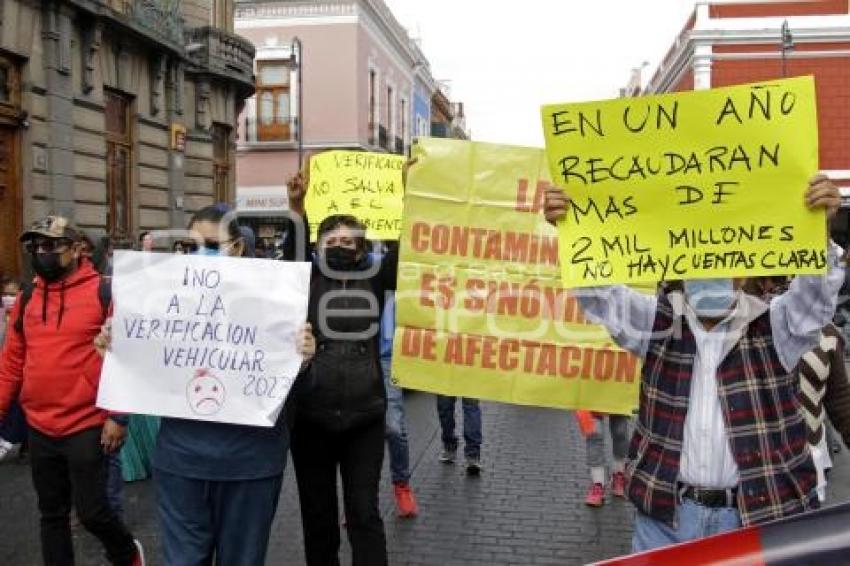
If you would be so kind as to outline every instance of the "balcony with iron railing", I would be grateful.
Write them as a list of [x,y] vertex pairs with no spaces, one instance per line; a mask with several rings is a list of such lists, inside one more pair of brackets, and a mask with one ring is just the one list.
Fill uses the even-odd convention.
[[298,122],[296,117],[265,119],[259,119],[253,115],[242,119],[239,141],[240,145],[266,147],[282,147],[289,148],[298,141]]
[[181,0],[104,0],[100,2],[95,2],[83,0],[75,0],[71,2],[87,9],[99,12],[105,9],[112,12],[113,17],[120,22],[150,37],[161,39],[175,47],[183,48],[183,35],[184,23],[181,11]]
[[250,94],[253,90],[253,62],[255,54],[255,47],[247,40],[239,36],[211,26],[206,26],[185,31],[185,42],[190,48],[188,55],[193,64],[207,72],[212,73],[239,82]]

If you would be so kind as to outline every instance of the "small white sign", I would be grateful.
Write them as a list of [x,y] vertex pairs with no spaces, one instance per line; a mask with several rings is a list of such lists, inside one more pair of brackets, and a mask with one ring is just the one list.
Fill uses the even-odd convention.
[[288,198],[285,187],[280,187],[277,191],[273,190],[269,190],[262,192],[239,191],[236,198],[236,208],[238,213],[273,213],[282,212],[288,210]]
[[115,411],[259,426],[274,426],[303,360],[296,350],[296,339],[306,321],[311,268],[310,263],[118,251],[114,253],[112,346],[104,361],[97,406]]

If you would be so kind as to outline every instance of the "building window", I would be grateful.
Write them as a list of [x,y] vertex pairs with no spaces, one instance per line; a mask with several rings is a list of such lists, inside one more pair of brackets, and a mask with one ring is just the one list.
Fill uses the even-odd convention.
[[10,59],[0,56],[0,110],[7,114],[17,117],[20,105],[20,74],[16,65]]
[[394,108],[393,89],[390,85],[387,88],[387,100],[386,109],[387,107],[386,125],[390,132],[391,136],[395,134],[394,113],[393,114]]
[[374,69],[370,69],[369,74],[369,81],[368,85],[369,91],[369,107],[368,111],[369,123],[369,143],[375,146],[375,130],[378,119],[377,112],[377,102],[376,98],[377,94],[377,77]]
[[402,97],[400,105],[400,115],[401,119],[400,128],[400,135],[396,143],[396,152],[400,154],[404,153],[404,147],[407,137],[407,100]]
[[386,115],[383,122],[379,127],[379,137],[378,144],[381,148],[389,150],[392,147],[394,131],[393,115],[394,107],[394,100],[393,96],[394,92],[392,86],[387,86],[386,93]]
[[256,96],[257,103],[256,128],[258,141],[291,141],[294,132],[290,110],[290,75],[291,67],[289,61],[258,61]]
[[19,252],[20,248],[17,238],[21,230],[22,216],[20,181],[20,149],[19,145],[20,117],[20,86],[18,66],[10,59],[0,56],[0,227],[0,273],[16,276],[21,275],[21,258]]
[[225,124],[214,123],[211,129],[211,133],[213,144],[214,188],[214,196],[215,202],[229,202],[230,172],[230,144],[231,128]]
[[8,67],[2,66],[0,69],[0,103],[8,104],[10,101],[9,74],[9,70],[10,71]]
[[132,160],[131,98],[116,92],[105,90],[105,120],[107,149],[106,153],[107,169],[107,233],[115,239],[127,239],[131,233],[131,224],[130,217],[132,196],[131,192],[132,178],[131,172]]

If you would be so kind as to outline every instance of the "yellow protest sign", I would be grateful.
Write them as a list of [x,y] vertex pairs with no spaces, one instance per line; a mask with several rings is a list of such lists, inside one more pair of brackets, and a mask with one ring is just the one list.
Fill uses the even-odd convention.
[[818,144],[814,84],[812,76],[712,90],[574,104],[545,105],[542,110],[547,156],[554,183],[564,188],[574,203],[559,227],[563,281],[569,287],[693,278],[822,273],[826,268],[824,213],[808,211],[803,202],[808,180],[818,169]]
[[636,407],[640,369],[639,360],[615,346],[604,328],[586,322],[575,297],[560,285],[557,231],[542,218],[543,190],[549,180],[543,150],[425,137],[413,149],[419,162],[409,171],[402,232],[392,373],[403,387],[445,394],[521,404],[628,414]]
[[311,156],[309,185],[305,204],[311,232],[311,238],[315,241],[318,224],[329,216],[337,214],[349,214],[355,216],[367,226],[367,238],[378,240],[397,240],[400,234],[404,192],[402,178],[402,167],[406,160],[404,156],[392,154],[351,151],[329,151]]

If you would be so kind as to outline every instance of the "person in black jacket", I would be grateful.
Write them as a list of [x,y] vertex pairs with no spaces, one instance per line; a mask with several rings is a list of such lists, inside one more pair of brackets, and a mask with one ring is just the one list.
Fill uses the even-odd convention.
[[[338,565],[340,540],[337,492],[337,472],[342,478],[345,517],[354,566],[381,566],[387,563],[385,534],[378,504],[378,490],[384,454],[386,397],[379,360],[379,329],[384,293],[396,289],[397,253],[386,254],[380,262],[369,255],[364,226],[354,216],[336,215],[323,220],[318,229],[308,314],[317,342],[316,353],[309,368],[301,377],[295,400],[295,418],[291,447],[299,492],[307,565],[312,566]],[[299,175],[289,182],[290,209],[299,214],[303,223],[298,229],[307,231],[307,220],[302,207],[307,181]]]

